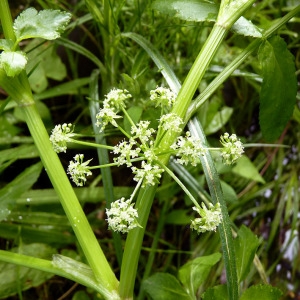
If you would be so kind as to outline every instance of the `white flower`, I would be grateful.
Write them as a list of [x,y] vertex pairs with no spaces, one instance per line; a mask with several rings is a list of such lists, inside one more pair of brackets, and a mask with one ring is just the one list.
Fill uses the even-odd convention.
[[244,152],[244,148],[242,143],[241,143],[240,139],[237,138],[236,134],[232,134],[230,137],[228,133],[225,133],[224,135],[220,137],[220,141],[223,146],[223,150],[222,148],[221,153],[224,163],[229,165],[233,163],[239,158],[241,157]]
[[67,173],[70,174],[71,177],[74,183],[78,186],[82,186],[85,184],[86,180],[86,176],[88,176],[92,175],[92,173],[89,169],[88,165],[91,160],[89,160],[85,162],[83,162],[84,156],[83,154],[78,154],[74,156],[74,161],[70,161],[70,164],[69,164]]
[[153,133],[155,133],[155,130],[152,128],[148,128],[150,124],[150,121],[141,121],[136,124],[136,125],[131,127],[131,130],[132,138],[137,139],[137,138],[140,140],[142,144],[145,144],[150,138]]
[[150,163],[155,160],[157,160],[157,157],[153,148],[150,148],[144,151],[144,158],[148,161],[146,162]]
[[170,107],[174,104],[177,95],[169,89],[167,88],[162,87],[158,87],[154,90],[151,90],[150,93],[150,100],[156,102],[156,106],[169,107]]
[[191,165],[195,166],[200,163],[200,159],[199,156],[204,154],[206,150],[203,146],[200,140],[201,139],[196,139],[195,137],[191,136],[190,132],[186,132],[186,137],[181,137],[183,136],[178,137],[176,142],[170,147],[178,152],[176,152],[176,157],[181,157],[174,160],[178,163],[184,165],[182,164],[188,165],[186,164],[191,163]]
[[100,109],[99,113],[96,115],[97,123],[96,121],[96,126],[100,127],[101,125],[100,132],[102,132],[103,131],[108,123],[111,123],[113,126],[118,127],[118,123],[114,120],[118,118],[122,118],[121,116],[117,115],[113,109],[109,108],[102,108],[104,109]]
[[118,231],[122,233],[126,233],[130,230],[140,225],[137,223],[138,214],[137,210],[133,207],[135,205],[131,203],[131,199],[127,200],[123,197],[122,198],[111,203],[111,208],[106,210],[107,217],[108,227],[114,231]]
[[198,234],[201,233],[208,231],[216,231],[217,226],[221,223],[222,219],[220,204],[218,202],[214,207],[214,205],[210,203],[209,205],[209,209],[206,207],[204,203],[202,203],[202,208],[198,207],[193,207],[193,211],[194,209],[201,217],[202,218],[197,218],[191,222],[191,229],[196,230]]
[[160,122],[159,127],[161,127],[166,131],[170,130],[174,132],[181,132],[181,125],[183,124],[183,120],[177,115],[173,113],[169,113],[169,114],[164,115],[160,118]]
[[71,123],[67,124],[65,123],[62,125],[56,125],[52,131],[50,137],[50,141],[55,152],[58,153],[62,152],[66,152],[67,146],[67,142],[69,142],[73,139],[71,138],[77,134],[73,133],[74,127]]
[[126,89],[122,90],[123,89],[112,89],[105,97],[104,103],[103,104],[104,108],[110,108],[116,110],[114,111],[118,111],[126,107],[125,105],[125,101],[129,98],[133,97],[132,96]]
[[150,164],[145,162],[146,161],[142,161],[141,167],[140,169],[136,167],[132,167],[132,171],[135,175],[136,174],[134,178],[133,179],[138,182],[143,179],[143,183],[142,185],[143,187],[147,185],[154,185],[159,182],[159,181],[161,177],[161,173],[165,171],[164,170],[160,168],[158,167],[160,166]]
[[[118,166],[125,164],[129,167],[132,165],[131,160],[132,159],[138,157],[141,150],[139,147],[136,147],[136,141],[131,138],[129,141],[124,141],[119,143],[118,145],[114,146],[113,153],[115,154],[119,154],[119,156],[115,158],[114,157],[114,162],[118,164]],[[132,148],[135,147],[134,149]]]

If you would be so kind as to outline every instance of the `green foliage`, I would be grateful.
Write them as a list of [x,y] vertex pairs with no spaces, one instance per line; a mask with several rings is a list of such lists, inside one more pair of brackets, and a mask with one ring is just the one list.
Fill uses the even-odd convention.
[[148,279],[143,282],[142,289],[154,300],[169,300],[173,299],[184,300],[190,300],[194,298],[186,292],[180,284],[180,282],[173,275],[165,273],[158,273],[148,278]]
[[57,10],[43,10],[39,12],[34,8],[28,8],[19,15],[16,19],[14,23],[14,31],[18,42],[25,39],[32,38],[41,38],[51,40],[58,38],[65,29],[71,18],[71,14]]
[[250,271],[250,268],[252,265],[257,248],[259,244],[258,238],[245,226],[243,225],[237,233],[237,237],[234,242],[236,255],[237,267],[239,282],[242,282],[246,277]]
[[[137,300],[144,299],[145,292],[150,299],[198,299],[225,300],[238,282],[240,290],[233,292],[242,299],[279,299],[281,293],[277,286],[286,294],[291,282],[295,292],[299,286],[296,277],[299,267],[297,256],[287,259],[286,252],[291,244],[297,252],[297,237],[299,202],[298,190],[299,148],[299,111],[297,104],[295,70],[299,68],[299,38],[297,34],[298,19],[285,17],[295,6],[292,2],[282,1],[280,10],[266,0],[250,8],[237,20],[238,14],[250,1],[222,1],[222,13],[218,22],[228,29],[234,23],[229,34],[223,41],[195,93],[189,94],[189,89],[180,97],[188,103],[190,97],[197,100],[192,102],[185,123],[195,114],[208,137],[205,145],[219,148],[219,135],[225,132],[235,132],[247,146],[243,157],[233,166],[223,166],[216,151],[210,151],[211,157],[203,157],[203,165],[193,168],[169,163],[172,169],[199,203],[203,201],[208,203],[221,197],[228,208],[230,221],[227,229],[238,228],[233,251],[220,253],[220,233],[207,233],[198,235],[188,229],[192,216],[190,201],[168,175],[163,176],[153,202],[155,189],[146,189],[139,197],[138,203],[144,215],[142,233],[118,237],[107,230],[105,210],[114,199],[129,198],[133,190],[131,176],[123,169],[111,168],[111,172],[94,173],[86,187],[74,189],[105,256],[116,274],[121,270],[119,291],[124,298],[131,298],[134,281]],[[83,252],[81,246],[85,242],[76,237],[78,226],[72,217],[68,219],[60,204],[61,198],[50,185],[40,164],[34,165],[39,154],[33,142],[42,143],[34,134],[30,136],[25,125],[24,107],[11,99],[27,98],[31,91],[24,80],[27,57],[26,71],[38,106],[44,113],[48,134],[53,127],[53,123],[74,122],[82,140],[115,145],[123,138],[113,128],[100,135],[93,118],[105,95],[113,87],[127,89],[135,96],[127,111],[134,123],[141,119],[150,120],[156,127],[161,111],[147,102],[149,91],[159,85],[169,86],[178,93],[199,51],[206,41],[220,9],[215,3],[204,1],[142,1],[86,1],[74,6],[65,1],[39,1],[40,6],[53,9],[45,12],[29,9],[20,14],[13,25],[18,41],[0,39],[1,56],[0,85],[9,97],[0,101],[0,236],[8,249],[13,244],[41,243],[57,254],[47,274],[36,271],[21,278],[15,275],[25,267],[18,267],[10,277],[11,294],[21,293],[22,287],[16,288],[16,283],[29,281],[28,288],[44,283],[43,289],[53,296],[55,282],[46,280],[54,273],[85,285],[89,289],[74,292],[72,299],[99,299],[99,292],[108,299],[116,299],[94,279],[95,267],[86,256],[87,248],[95,248],[88,243]],[[110,161],[111,151],[89,151],[85,145],[70,145],[70,152],[59,155],[64,168],[75,153],[84,152],[94,165]],[[72,10],[72,22],[68,27],[68,36],[49,43],[38,40],[27,42],[27,37],[54,39],[65,29],[71,14],[57,11],[61,7]],[[227,267],[227,278],[231,281],[230,268],[237,270],[237,279],[228,285],[221,285],[225,260],[231,264],[231,253],[235,253],[234,263]],[[266,140],[274,140],[279,137],[288,122],[290,124],[278,144],[292,145],[291,149],[261,144]],[[121,123],[129,134],[131,126],[126,116]],[[286,265],[292,270],[290,279],[283,277]],[[256,116],[259,104],[261,133],[258,129]],[[101,255],[95,255],[95,266],[101,266]],[[282,275],[275,271],[279,263],[283,271]],[[221,180],[209,177],[217,174],[215,165]],[[32,267],[42,269],[33,259]],[[260,45],[258,60],[255,52]],[[32,252],[27,254],[38,257],[38,253]],[[285,228],[291,228],[289,237]],[[24,265],[29,258],[22,257]],[[286,236],[284,246],[281,236]],[[93,233],[87,241],[93,241]],[[91,290],[98,291],[92,297]],[[221,242],[225,249],[228,243]],[[57,55],[57,44],[61,48]],[[267,284],[267,273],[271,286]],[[6,270],[0,276],[6,277]],[[66,180],[63,189],[67,189]]]
[[263,81],[260,94],[260,123],[263,134],[266,140],[273,141],[279,137],[292,115],[296,101],[297,83],[295,71],[294,59],[288,49],[286,44],[283,39],[277,36],[275,36],[264,42],[259,51],[259,58],[262,68]]
[[[215,3],[206,1],[184,0],[179,1],[177,0],[157,0],[153,2],[152,7],[160,12],[176,18],[191,22],[191,21],[198,22],[215,22],[217,18],[219,7]],[[237,33],[246,36],[261,37],[261,30],[249,21],[243,17],[240,17],[233,26],[232,30]]]
[[31,188],[31,187],[36,181],[40,173],[42,168],[42,164],[40,162],[31,166],[26,169],[12,181],[0,190],[0,220],[5,219],[10,213],[10,209],[14,206],[17,199],[20,196],[26,191]]
[[198,257],[187,263],[180,268],[178,273],[178,277],[181,282],[190,296],[196,296],[198,290],[201,284],[203,284],[207,278],[211,269],[221,258],[221,253],[216,253],[211,255],[207,256]]
[[265,181],[258,171],[254,164],[245,156],[241,157],[237,162],[236,165],[232,168],[232,172],[238,175],[261,183],[265,183]]
[[277,300],[281,298],[282,294],[282,292],[277,288],[267,285],[255,285],[257,286],[253,286],[246,290],[242,295],[240,299],[243,300],[260,299],[273,300]]
[[[27,290],[33,287],[37,287],[49,279],[53,276],[51,273],[41,271],[8,263],[0,262],[0,278],[1,282],[0,289],[0,299],[5,299],[8,297],[16,294],[17,290],[22,291]],[[11,251],[28,255],[40,258],[50,259],[53,253],[54,253],[58,250],[45,244],[32,243],[34,244],[30,244],[11,249]]]

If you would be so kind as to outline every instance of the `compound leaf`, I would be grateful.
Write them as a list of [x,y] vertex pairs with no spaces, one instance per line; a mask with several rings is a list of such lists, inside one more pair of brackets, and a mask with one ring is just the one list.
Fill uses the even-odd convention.
[[42,10],[39,12],[34,8],[28,8],[21,13],[16,19],[14,23],[14,31],[18,42],[25,39],[32,38],[43,38],[48,40],[52,40],[58,38],[65,29],[71,18],[71,14],[57,10]]

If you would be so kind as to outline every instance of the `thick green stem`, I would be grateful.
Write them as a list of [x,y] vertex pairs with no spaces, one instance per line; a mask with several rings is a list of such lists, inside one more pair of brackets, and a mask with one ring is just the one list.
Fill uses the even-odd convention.
[[[186,113],[193,97],[210,63],[222,42],[225,37],[227,33],[226,29],[220,26],[215,25],[200,52],[188,74],[180,90],[173,108],[172,112],[184,119]],[[179,133],[173,132],[164,135],[159,144],[159,148],[163,151],[169,148]],[[164,164],[168,163],[169,155],[160,157],[160,161]],[[157,140],[159,141],[163,133],[159,133]]]
[[[104,288],[109,291],[115,291],[118,287],[118,282],[91,228],[63,168],[57,155],[53,150],[50,142],[48,134],[34,102],[29,86],[28,80],[25,71],[21,74],[12,79],[6,78],[5,74],[1,73],[1,82],[2,86],[18,104],[24,113],[24,117],[48,175],[60,199],[62,205],[85,255],[88,262],[94,273],[95,277]],[[0,1],[0,16],[4,32],[11,39],[13,39],[12,23],[9,19],[10,13],[6,0]],[[14,90],[11,86],[11,80],[15,83]]]
[[150,211],[156,191],[157,186],[150,186],[150,187],[141,188],[138,199],[136,203],[136,208],[138,209],[139,215],[138,221],[142,228],[138,227],[130,231],[128,234],[126,241],[121,270],[121,274],[119,290],[119,294],[122,299],[133,299],[133,293],[137,270],[140,253],[145,230],[147,223]]
[[23,110],[26,122],[40,154],[42,161],[55,190],[59,196],[62,205],[75,233],[80,245],[81,246],[89,264],[94,272],[97,279],[109,290],[116,289],[118,285],[117,279],[111,269],[90,226],[79,202],[69,181],[57,155],[53,150],[47,133],[43,123],[33,102],[31,105],[23,106]]

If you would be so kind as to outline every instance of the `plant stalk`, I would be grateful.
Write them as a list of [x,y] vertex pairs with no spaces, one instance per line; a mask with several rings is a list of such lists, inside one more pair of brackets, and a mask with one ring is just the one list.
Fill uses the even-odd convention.
[[[118,286],[118,282],[90,226],[79,202],[57,155],[52,148],[47,131],[38,112],[30,90],[27,76],[24,72],[12,79],[19,84],[14,88],[19,89],[17,92],[12,89],[9,83],[11,78],[5,79],[5,75],[1,73],[1,79],[2,86],[18,104],[23,112],[26,122],[32,137],[39,152],[42,161],[54,188],[58,195],[62,205],[88,262],[93,271],[95,276],[99,283],[106,289],[110,291],[116,290]],[[7,0],[2,0],[0,3],[0,16],[4,33],[8,35],[6,38],[14,39],[11,17]],[[8,90],[5,87],[7,82]]]

